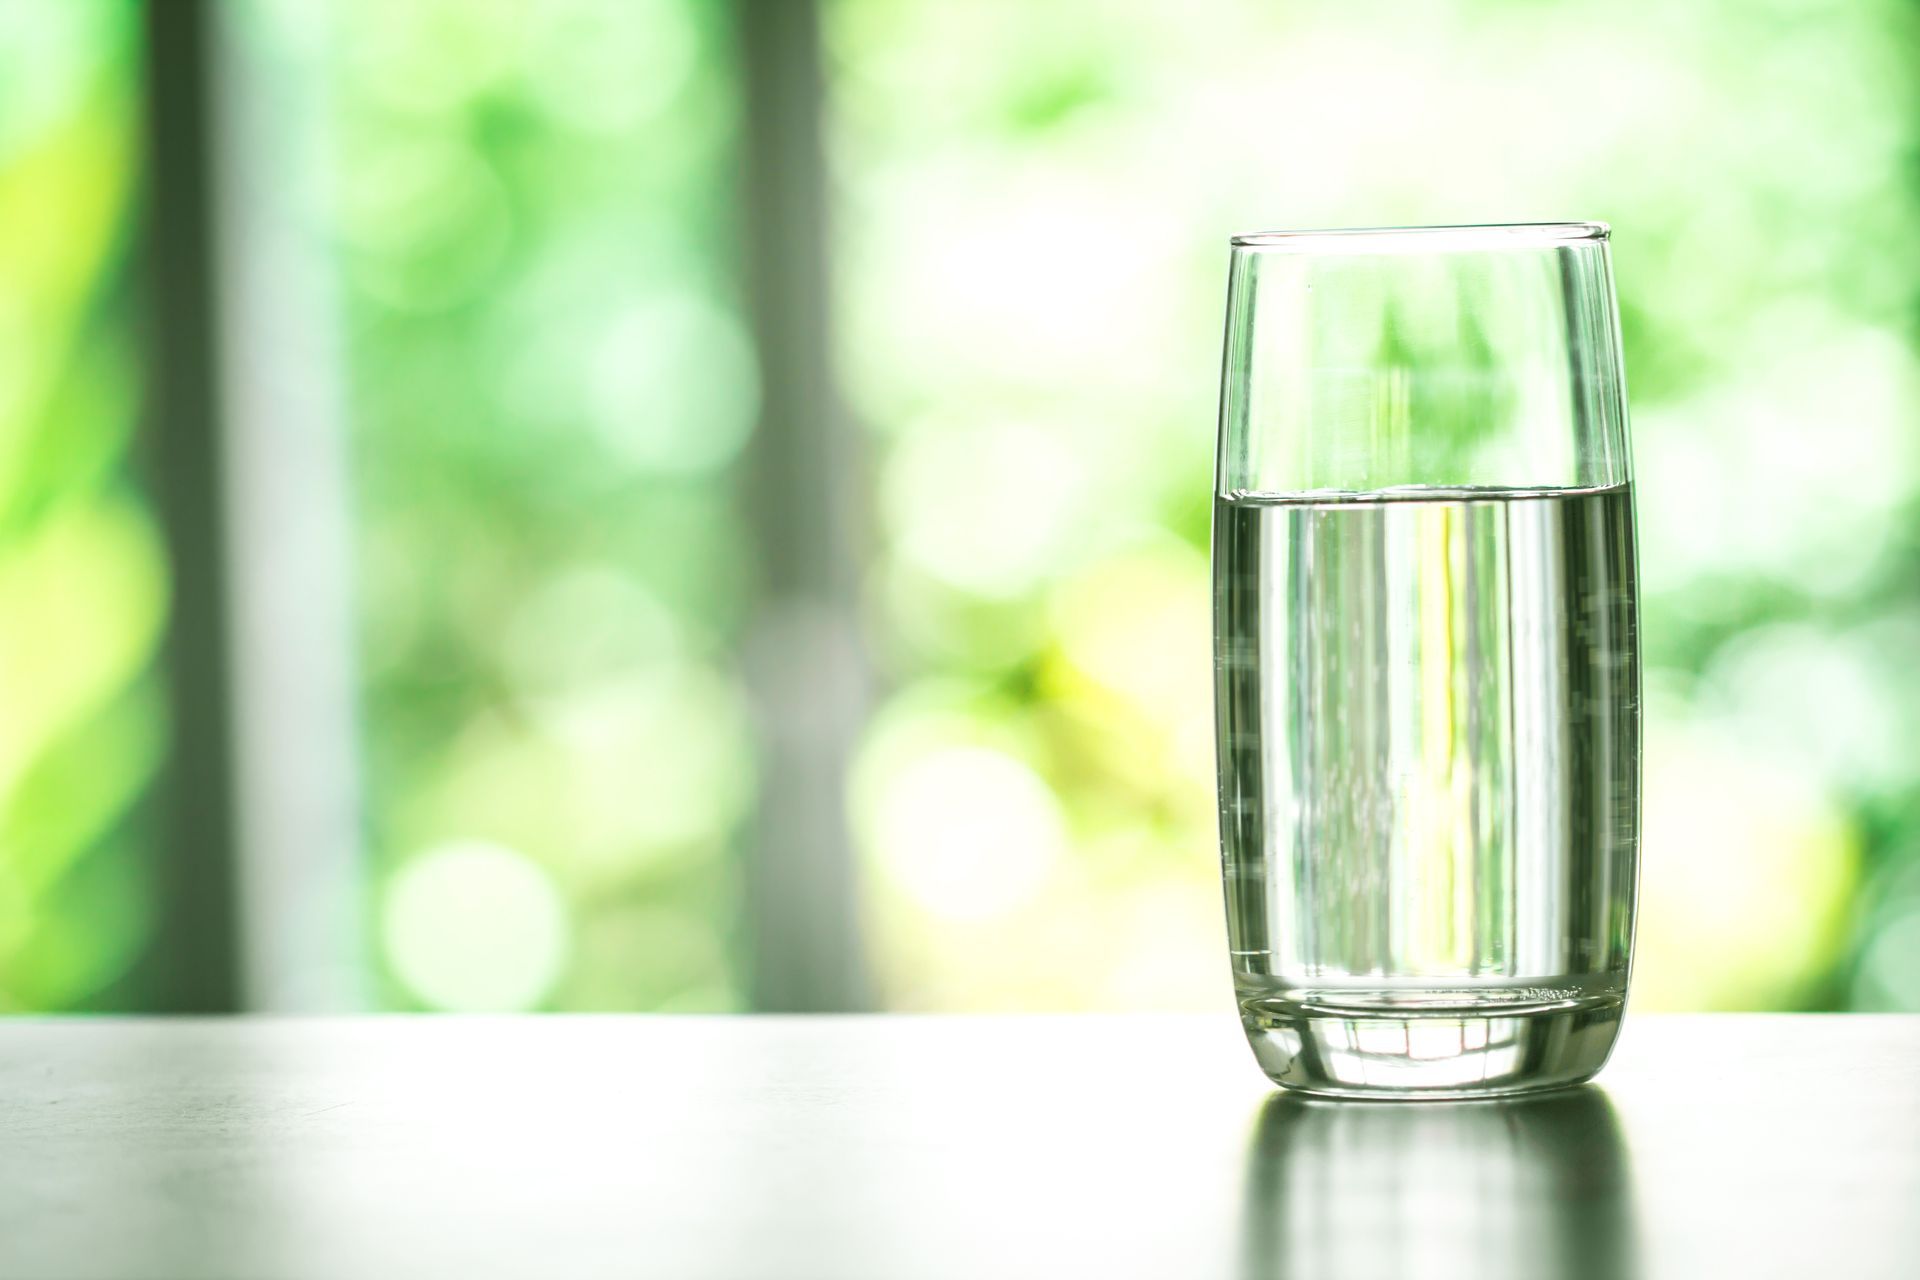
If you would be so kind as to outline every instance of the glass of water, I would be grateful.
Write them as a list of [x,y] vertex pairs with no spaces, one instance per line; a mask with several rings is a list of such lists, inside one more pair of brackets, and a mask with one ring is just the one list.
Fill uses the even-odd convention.
[[1628,979],[1636,890],[1641,732],[1635,536],[1624,383],[1605,225],[1572,223],[1265,233],[1233,239],[1213,533],[1220,824],[1232,962],[1242,1020],[1261,1068],[1283,1087],[1336,1096],[1463,1097],[1532,1091],[1581,1081],[1602,1067],[1616,1036]]

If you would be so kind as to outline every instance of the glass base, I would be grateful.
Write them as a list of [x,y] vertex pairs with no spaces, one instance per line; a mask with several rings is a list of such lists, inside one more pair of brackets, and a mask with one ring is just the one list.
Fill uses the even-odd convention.
[[1340,1000],[1272,996],[1241,1001],[1243,1022],[1256,1059],[1268,1077],[1285,1089],[1318,1096],[1388,1099],[1456,1099],[1511,1095],[1565,1087],[1590,1079],[1605,1063],[1617,1036],[1624,996],[1615,992],[1536,1004],[1418,1005],[1369,1004],[1343,992]]

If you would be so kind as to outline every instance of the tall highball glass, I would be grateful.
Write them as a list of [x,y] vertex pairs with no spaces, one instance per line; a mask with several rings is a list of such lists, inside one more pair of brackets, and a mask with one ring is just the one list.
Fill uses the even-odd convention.
[[1617,1034],[1628,979],[1636,894],[1641,739],[1636,554],[1625,392],[1606,226],[1567,223],[1267,233],[1233,239],[1214,507],[1215,649],[1220,821],[1232,967],[1242,1021],[1260,1066],[1281,1086],[1325,1095],[1446,1098],[1515,1093],[1577,1083],[1602,1067]]

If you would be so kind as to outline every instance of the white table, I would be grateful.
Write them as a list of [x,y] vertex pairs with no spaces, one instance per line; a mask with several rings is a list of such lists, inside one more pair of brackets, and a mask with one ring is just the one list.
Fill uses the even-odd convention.
[[852,1278],[1059,1276],[1245,1277],[1436,1276],[1920,1276],[1920,1017],[1630,1016],[1615,1061],[1592,1087],[1503,1104],[1306,1103],[1274,1094],[1254,1068],[1231,1017],[245,1019],[0,1021],[0,1277],[707,1277]]

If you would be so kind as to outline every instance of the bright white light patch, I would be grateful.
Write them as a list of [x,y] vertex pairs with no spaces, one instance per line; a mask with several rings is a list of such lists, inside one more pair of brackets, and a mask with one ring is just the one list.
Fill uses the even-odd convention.
[[546,872],[523,854],[501,846],[478,842],[455,842],[433,847],[415,856],[396,873],[387,890],[382,923],[387,956],[398,978],[425,1003],[440,1009],[463,1011],[522,1010],[539,1005],[559,977],[565,960],[569,931],[565,907]]
[[733,460],[749,434],[760,403],[757,366],[751,346],[738,318],[702,297],[686,295],[656,297],[631,307],[616,318],[596,344],[587,378],[593,429],[619,458],[642,470],[668,474],[711,473]]
[[1050,789],[1027,765],[1005,754],[980,748],[952,748],[924,755],[903,766],[882,793],[875,829],[879,856],[890,878],[930,915],[955,920],[976,920],[1002,915],[1032,900],[1067,849],[1067,835],[1060,809]]
[[989,598],[1008,598],[1030,589],[1061,566],[1082,530],[1086,475],[1082,461],[1059,435],[1042,427],[1003,425],[965,429],[930,427],[909,434],[894,453],[883,481],[882,502],[903,556],[950,585]]

